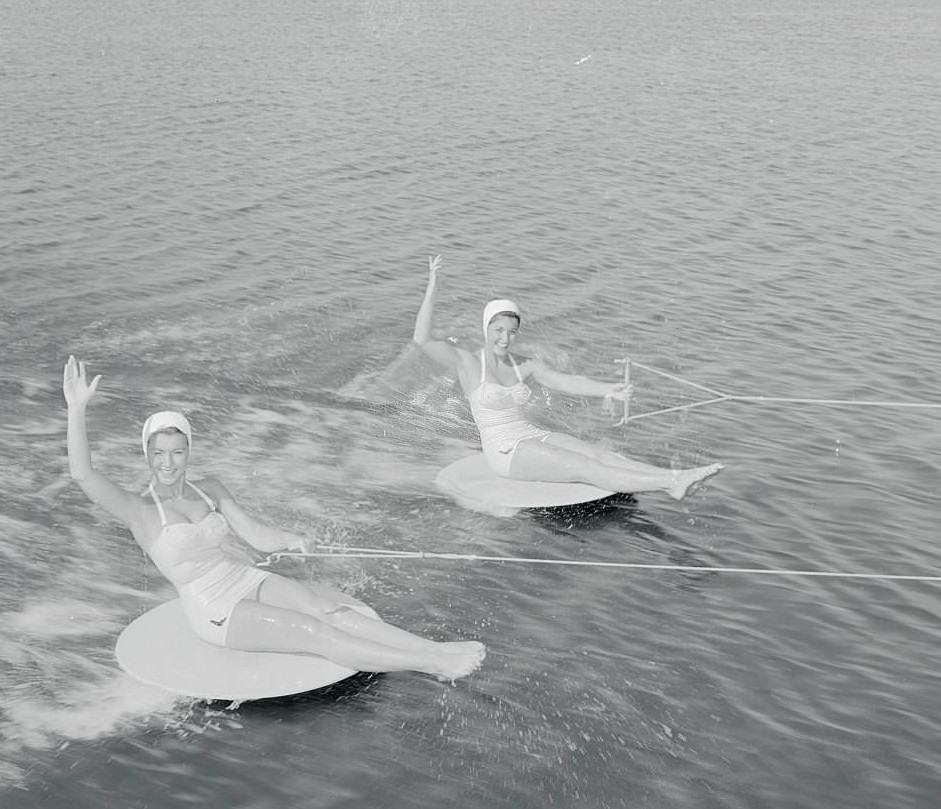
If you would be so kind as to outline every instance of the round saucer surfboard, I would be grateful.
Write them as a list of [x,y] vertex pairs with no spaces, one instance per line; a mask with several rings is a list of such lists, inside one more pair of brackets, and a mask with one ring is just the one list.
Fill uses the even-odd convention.
[[588,484],[530,481],[515,480],[498,476],[490,469],[482,453],[479,452],[449,465],[440,471],[435,479],[436,486],[465,507],[499,516],[509,516],[522,509],[566,506],[594,501],[611,496],[615,493]]
[[191,629],[179,599],[174,599],[148,611],[129,624],[119,636],[115,650],[119,665],[134,678],[173,693],[201,699],[242,701],[283,696],[310,691],[339,681],[353,675],[355,671],[316,656],[260,652],[246,652],[216,646],[199,639]]

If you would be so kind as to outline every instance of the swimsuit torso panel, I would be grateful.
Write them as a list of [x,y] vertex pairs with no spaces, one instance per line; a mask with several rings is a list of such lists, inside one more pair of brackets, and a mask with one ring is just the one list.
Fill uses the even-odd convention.
[[504,385],[499,382],[490,382],[487,378],[487,358],[482,350],[480,356],[480,381],[474,389],[468,394],[467,398],[476,400],[481,405],[489,409],[504,410],[510,407],[521,407],[528,402],[532,392],[524,381],[518,365],[512,356],[508,355],[513,369],[516,374],[516,382],[511,385]]
[[193,581],[213,568],[219,561],[222,554],[221,545],[229,532],[228,523],[220,512],[211,511],[196,523],[185,522],[166,524],[150,548],[149,555],[163,575],[178,587]]
[[237,603],[252,594],[271,573],[230,557],[223,551],[223,542],[230,533],[228,522],[209,497],[193,484],[186,481],[206,502],[211,510],[196,522],[167,523],[165,510],[151,485],[150,491],[159,512],[163,528],[148,550],[148,554],[161,572],[176,588],[194,631],[203,639],[214,644],[224,646],[229,618]]
[[211,510],[198,521],[169,523],[162,505],[151,485],[150,492],[158,509],[163,528],[147,552],[163,575],[178,587],[193,581],[213,568],[222,558],[221,544],[229,532],[228,523],[223,515],[217,511],[215,505],[197,486],[186,481],[206,502]]
[[526,417],[523,408],[531,397],[531,390],[524,382],[517,365],[510,355],[510,359],[518,380],[513,386],[506,386],[486,380],[486,354],[481,353],[481,376],[479,385],[468,396],[468,402],[479,431],[483,452],[493,470],[498,474],[507,476],[512,455],[520,441],[530,438],[544,439],[550,433],[533,425]]
[[510,361],[517,377],[517,382],[510,386],[506,386],[498,382],[491,382],[486,379],[486,367],[485,356],[481,353],[481,375],[479,383],[467,396],[473,410],[519,410],[531,399],[531,390],[524,382],[517,365],[510,355]]

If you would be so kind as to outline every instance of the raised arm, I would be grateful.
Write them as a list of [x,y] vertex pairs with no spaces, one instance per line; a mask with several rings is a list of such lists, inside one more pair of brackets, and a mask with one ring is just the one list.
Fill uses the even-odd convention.
[[210,496],[214,498],[233,531],[243,540],[261,552],[271,552],[284,549],[307,550],[307,541],[303,537],[273,526],[269,526],[249,513],[239,505],[235,499],[222,484],[214,480],[205,480],[199,482]]
[[441,256],[429,257],[429,276],[428,283],[422,303],[416,318],[413,336],[413,341],[420,346],[427,355],[440,365],[453,371],[458,371],[460,363],[460,353],[455,347],[444,341],[433,340],[431,336],[437,270],[441,265]]
[[564,373],[551,368],[539,359],[533,359],[528,362],[528,370],[536,381],[544,386],[563,393],[591,397],[605,397],[621,400],[628,399],[632,393],[633,387],[622,382],[616,383],[599,381],[582,375]]
[[81,487],[89,499],[129,526],[133,526],[140,516],[142,510],[140,498],[114,484],[94,469],[87,437],[86,422],[86,408],[89,401],[94,395],[101,377],[97,375],[89,385],[87,381],[85,363],[76,361],[71,355],[64,368],[63,377],[63,393],[68,406],[67,443],[70,475]]

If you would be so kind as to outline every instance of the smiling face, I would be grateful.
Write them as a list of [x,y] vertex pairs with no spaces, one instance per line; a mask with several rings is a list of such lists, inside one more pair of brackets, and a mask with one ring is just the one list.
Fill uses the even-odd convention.
[[172,428],[154,433],[148,441],[148,461],[151,472],[155,480],[162,485],[171,486],[183,477],[188,463],[189,450],[186,436],[178,430]]
[[493,317],[487,327],[487,347],[497,355],[501,356],[507,354],[518,334],[520,323],[519,317],[511,313],[501,313]]

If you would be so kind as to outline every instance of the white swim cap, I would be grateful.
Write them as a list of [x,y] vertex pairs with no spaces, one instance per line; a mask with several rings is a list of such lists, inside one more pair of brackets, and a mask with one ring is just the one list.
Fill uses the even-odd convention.
[[520,320],[520,309],[514,301],[507,299],[496,299],[491,301],[484,307],[482,324],[485,338],[490,321],[499,314],[506,313],[514,314]]
[[156,432],[172,428],[176,429],[185,435],[189,450],[192,446],[192,429],[190,423],[182,413],[175,411],[160,411],[149,416],[142,427],[142,449],[146,457],[150,437]]

